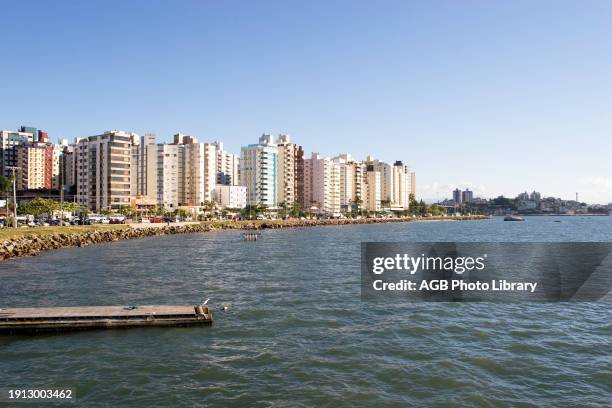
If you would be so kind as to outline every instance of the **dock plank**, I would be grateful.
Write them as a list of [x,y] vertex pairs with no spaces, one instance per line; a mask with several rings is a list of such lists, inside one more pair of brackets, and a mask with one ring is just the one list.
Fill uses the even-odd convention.
[[16,308],[0,308],[0,333],[33,333],[49,331],[63,331],[110,328],[148,327],[161,326],[180,326],[212,324],[212,313],[207,306],[191,305],[148,305],[144,306],[100,306],[66,307]]
[[165,305],[161,306],[149,305],[144,306],[138,306],[134,309],[131,309],[127,306],[97,306],[75,307],[52,307],[30,308],[0,308],[0,318],[19,318],[17,319],[30,318],[91,317],[97,317],[101,316],[108,317],[134,316],[151,315],[195,315],[194,305]]

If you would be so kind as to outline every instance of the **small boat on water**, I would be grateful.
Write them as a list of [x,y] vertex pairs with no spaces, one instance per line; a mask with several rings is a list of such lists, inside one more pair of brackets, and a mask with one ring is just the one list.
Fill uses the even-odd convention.
[[261,234],[258,232],[246,232],[241,235],[243,235],[243,239],[247,241],[257,241],[259,237]]
[[524,221],[524,218],[516,215],[507,215],[504,217],[504,221]]

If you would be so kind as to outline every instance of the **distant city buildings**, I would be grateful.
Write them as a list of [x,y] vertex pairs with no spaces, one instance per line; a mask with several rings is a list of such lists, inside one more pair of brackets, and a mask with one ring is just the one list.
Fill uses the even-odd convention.
[[608,212],[607,207],[595,205],[589,206],[576,200],[564,200],[559,198],[549,197],[544,197],[538,192],[534,191],[530,193],[525,192],[517,195],[514,199],[508,198],[502,196],[489,200],[473,196],[473,192],[468,189],[463,191],[456,189],[452,192],[453,198],[439,202],[438,205],[445,207],[450,211],[462,211],[477,212],[493,214],[504,214],[510,212],[515,212],[523,214],[561,214],[566,215]]
[[455,205],[460,205],[463,201],[462,197],[463,197],[461,190],[458,189],[458,188],[453,191],[453,201]]
[[367,156],[362,162],[347,153],[330,158],[315,153],[306,159],[303,147],[292,141],[288,134],[280,134],[275,139],[269,134],[262,134],[257,143],[242,147],[239,155],[226,151],[222,142],[205,143],[190,135],[175,133],[172,143],[158,143],[154,134],[139,135],[132,132],[113,130],[91,136],[75,138],[73,144],[62,138],[57,144],[50,143],[48,133],[32,127],[22,126],[16,131],[0,130],[0,174],[11,176],[15,172],[17,190],[22,191],[55,191],[57,195],[68,194],[82,207],[98,212],[135,208],[163,208],[169,211],[184,209],[194,214],[212,206],[235,209],[257,206],[273,210],[299,210],[319,214],[335,214],[357,210],[376,211],[404,211],[409,209],[411,196],[416,196],[416,174],[400,160],[388,163]]

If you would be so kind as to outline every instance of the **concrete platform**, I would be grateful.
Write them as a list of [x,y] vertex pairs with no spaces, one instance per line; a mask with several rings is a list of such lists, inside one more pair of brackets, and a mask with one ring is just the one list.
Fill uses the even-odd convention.
[[184,326],[206,324],[212,324],[212,311],[205,305],[150,305],[148,306],[98,306],[76,307],[24,308],[0,308],[0,333],[29,333],[109,328],[148,327],[169,326]]

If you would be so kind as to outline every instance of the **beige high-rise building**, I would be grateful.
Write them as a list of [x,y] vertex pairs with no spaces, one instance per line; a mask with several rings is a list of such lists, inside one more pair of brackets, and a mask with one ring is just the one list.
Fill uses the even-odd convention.
[[138,142],[139,136],[135,133],[114,130],[105,132],[104,134],[77,139],[75,150],[77,157],[76,169],[77,199],[78,203],[91,209],[97,211],[112,209],[119,209],[130,205],[131,191],[131,154],[132,146]]
[[47,180],[51,175],[46,175],[46,162],[47,150],[44,145],[23,144],[16,147],[16,164],[19,169],[16,173],[16,190],[43,189],[48,188]]
[[414,171],[409,171],[409,176],[408,181],[410,186],[409,195],[412,194],[416,199],[417,194],[416,185],[416,175]]
[[394,201],[393,192],[393,166],[387,163],[375,159],[370,155],[368,155],[365,161],[366,166],[368,166],[368,172],[373,171],[378,172],[380,176],[380,191],[379,191],[381,206],[390,207]]
[[400,161],[396,161],[393,166],[393,170],[392,185],[393,185],[391,199],[391,208],[394,209],[404,210],[409,208],[409,176],[407,173],[407,167]]
[[216,145],[208,143],[200,143],[194,138],[185,139],[184,147],[184,152],[185,156],[184,163],[184,205],[195,207],[199,207],[204,206],[206,202],[212,202],[217,178],[217,162]]
[[329,158],[323,158],[317,153],[312,153],[311,158],[304,160],[304,172],[305,186],[308,185],[308,188],[305,187],[305,201],[310,203],[321,213],[340,213],[341,208],[340,199],[340,164]]
[[368,165],[365,178],[366,180],[365,186],[366,196],[365,204],[368,211],[381,211],[381,196],[382,198],[381,190],[382,192],[381,183],[381,173],[375,170],[373,165]]
[[203,207],[208,202],[212,202],[217,178],[217,149],[215,144],[201,143],[195,137],[179,134],[174,135],[174,144],[157,144],[157,204],[168,209],[175,209],[182,206],[195,207]]
[[276,191],[278,204],[283,203],[288,207],[292,207],[296,201],[300,201],[298,194],[299,177],[298,174],[298,165],[299,153],[302,147],[290,141],[290,136],[286,134],[282,134],[278,136],[276,144],[278,151],[277,167],[278,166],[277,186]]

